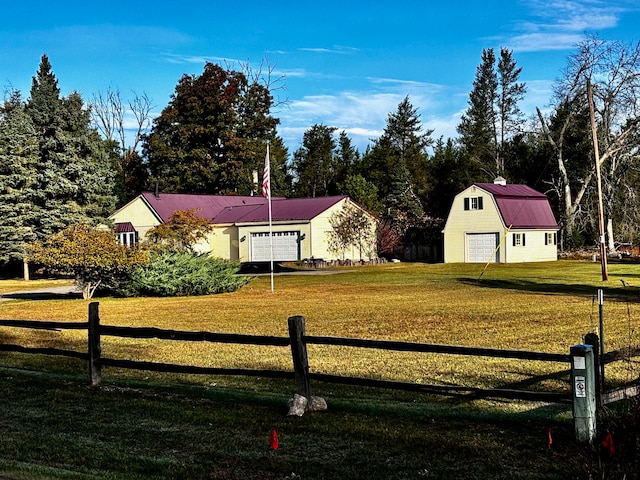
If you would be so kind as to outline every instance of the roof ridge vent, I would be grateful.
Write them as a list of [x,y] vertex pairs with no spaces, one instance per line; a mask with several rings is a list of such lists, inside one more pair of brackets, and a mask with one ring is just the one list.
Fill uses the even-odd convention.
[[496,185],[506,186],[507,182],[506,181],[502,176],[499,176],[494,179],[493,183]]

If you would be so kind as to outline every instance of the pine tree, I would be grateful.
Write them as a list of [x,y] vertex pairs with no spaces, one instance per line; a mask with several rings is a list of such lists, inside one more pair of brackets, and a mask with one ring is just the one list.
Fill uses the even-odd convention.
[[2,110],[3,115],[0,121],[0,264],[4,265],[23,260],[26,254],[27,245],[36,240],[34,228],[37,211],[32,204],[35,194],[35,177],[38,154],[38,144],[34,126],[29,116],[25,113],[23,104],[18,93],[14,92]]
[[[497,132],[496,117],[494,108],[497,98],[497,90],[498,82],[495,70],[495,55],[493,49],[485,49],[482,53],[482,62],[477,68],[472,90],[469,96],[469,106],[457,128],[461,142],[469,153],[470,157],[480,164],[491,169],[495,164],[496,154]],[[493,174],[497,176],[497,165],[496,170]]]
[[477,68],[472,90],[469,95],[468,108],[462,117],[457,129],[460,136],[460,141],[467,151],[468,155],[485,169],[488,175],[493,177],[505,174],[505,153],[508,149],[507,142],[518,133],[522,120],[522,115],[518,105],[526,90],[525,84],[518,81],[521,72],[512,56],[512,52],[504,48],[500,49],[500,58],[496,68],[496,57],[492,48],[483,50],[480,64]]
[[40,240],[73,224],[94,224],[104,219],[115,208],[113,155],[114,151],[109,142],[103,141],[95,130],[90,127],[90,115],[78,93],[73,93],[65,98],[60,98],[60,91],[47,56],[43,55],[38,72],[33,80],[29,99],[25,108],[32,121],[38,137],[38,162],[34,203],[39,215],[35,230]]
[[297,195],[303,197],[316,197],[337,194],[336,177],[336,165],[334,154],[336,144],[333,134],[336,128],[316,124],[304,133],[302,146],[294,153],[293,168],[297,178],[295,189]]

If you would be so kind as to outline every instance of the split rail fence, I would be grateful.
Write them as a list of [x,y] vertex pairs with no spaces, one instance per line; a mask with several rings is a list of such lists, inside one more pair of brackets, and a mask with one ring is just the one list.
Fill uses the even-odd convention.
[[[90,383],[95,386],[102,384],[102,367],[185,374],[226,375],[289,379],[295,380],[296,393],[307,398],[311,397],[311,381],[329,382],[339,384],[400,390],[442,395],[466,395],[475,397],[513,399],[554,403],[569,403],[573,401],[571,392],[548,392],[501,388],[481,388],[468,386],[427,384],[310,372],[307,345],[324,345],[432,354],[463,355],[551,362],[564,364],[558,374],[569,374],[571,363],[571,354],[559,354],[529,351],[470,347],[382,340],[375,340],[305,335],[305,317],[295,316],[288,319],[289,337],[182,331],[145,327],[125,327],[100,324],[98,301],[89,305],[88,322],[64,322],[21,320],[0,320],[0,326],[44,330],[88,330],[88,347],[87,352],[55,348],[28,347],[16,344],[0,343],[0,351],[70,357],[88,362]],[[258,369],[208,367],[108,358],[102,356],[101,339],[108,336],[141,339],[152,338],[171,341],[186,341],[282,347],[291,347],[293,369],[289,371]],[[598,362],[595,367],[598,406],[637,394],[636,385],[628,385],[613,391],[604,391],[604,365],[613,362],[640,355],[640,346],[607,353],[601,356],[597,352],[599,342],[597,335],[588,334],[584,342],[592,345]]]

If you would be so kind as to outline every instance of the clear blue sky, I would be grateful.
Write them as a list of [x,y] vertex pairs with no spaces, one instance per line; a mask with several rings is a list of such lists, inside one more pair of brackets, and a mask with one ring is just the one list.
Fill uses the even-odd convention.
[[521,107],[528,115],[548,104],[554,79],[559,76],[568,56],[587,31],[603,38],[639,42],[640,4],[637,0],[559,0],[345,1],[221,2],[216,0],[183,2],[119,0],[109,2],[36,0],[28,3],[10,2],[2,6],[3,20],[0,24],[0,83],[20,90],[26,99],[42,53],[48,55],[64,96],[76,89],[86,100],[108,88],[120,90],[123,99],[132,97],[131,91],[147,93],[153,102],[155,116],[166,106],[182,74],[201,74],[205,60],[235,67],[237,61],[248,62],[256,69],[266,56],[287,89],[274,93],[289,102],[273,113],[281,119],[279,132],[292,152],[300,146],[303,132],[317,122],[346,131],[360,150],[381,133],[388,116],[407,95],[418,110],[425,127],[435,129],[433,137],[453,137],[461,114],[466,109],[469,92],[483,48],[509,48],[522,71],[521,79],[527,83],[528,93]]

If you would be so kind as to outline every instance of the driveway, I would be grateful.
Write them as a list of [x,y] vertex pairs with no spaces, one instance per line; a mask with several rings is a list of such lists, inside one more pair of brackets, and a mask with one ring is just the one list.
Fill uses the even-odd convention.
[[13,300],[41,300],[54,299],[77,298],[81,298],[82,296],[81,292],[74,286],[62,286],[58,287],[52,287],[44,289],[39,289],[11,292],[0,295],[0,302],[3,302]]

